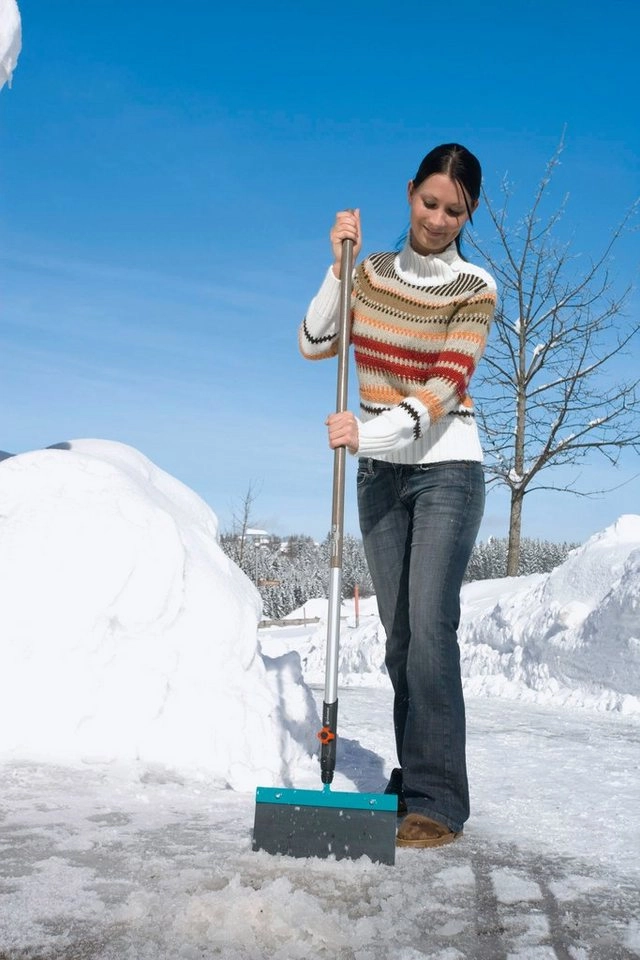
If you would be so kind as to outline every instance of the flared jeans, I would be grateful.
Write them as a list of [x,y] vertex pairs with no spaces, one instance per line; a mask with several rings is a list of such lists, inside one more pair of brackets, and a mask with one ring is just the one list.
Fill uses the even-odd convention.
[[485,490],[483,469],[479,462],[457,461],[417,465],[396,464],[365,458],[359,460],[357,478],[359,516],[364,548],[376,594],[381,621],[386,633],[386,666],[394,689],[394,729],[404,795],[409,812],[422,813],[458,832],[469,817],[469,793],[466,764],[464,704],[457,633],[460,615],[460,589],[484,510]]

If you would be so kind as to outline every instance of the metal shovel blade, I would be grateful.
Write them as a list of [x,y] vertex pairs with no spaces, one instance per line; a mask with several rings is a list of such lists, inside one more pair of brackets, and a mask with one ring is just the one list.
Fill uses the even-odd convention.
[[258,787],[256,793],[256,806],[252,849],[301,858],[310,857],[344,859],[357,859],[365,855],[375,862],[391,865],[395,863],[397,811],[397,799],[396,795],[332,792],[327,789],[320,791]]

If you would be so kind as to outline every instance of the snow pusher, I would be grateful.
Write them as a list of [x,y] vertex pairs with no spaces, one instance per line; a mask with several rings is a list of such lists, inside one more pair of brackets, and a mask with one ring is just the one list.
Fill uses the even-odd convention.
[[[337,685],[340,629],[346,447],[334,450],[333,489],[325,683],[322,722],[323,726],[319,734],[322,790],[257,787],[252,848],[256,850],[302,858],[311,857],[345,859],[356,859],[365,855],[376,862],[394,865],[397,816],[397,796],[390,794],[331,792],[331,785],[335,771],[338,709]],[[347,408],[348,358],[351,303],[351,283],[353,264],[353,241],[344,240],[341,267],[340,316],[336,412],[344,412]]]

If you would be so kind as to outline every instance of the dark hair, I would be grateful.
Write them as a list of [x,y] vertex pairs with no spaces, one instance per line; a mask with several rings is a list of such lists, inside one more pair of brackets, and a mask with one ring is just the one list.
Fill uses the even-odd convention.
[[[481,166],[477,158],[469,150],[457,143],[448,143],[436,147],[424,157],[413,180],[414,188],[419,186],[423,181],[434,174],[443,174],[447,176],[461,187],[462,192],[469,220],[472,224],[472,214],[471,203],[475,203],[480,198],[482,175]],[[460,234],[455,241],[460,254]]]

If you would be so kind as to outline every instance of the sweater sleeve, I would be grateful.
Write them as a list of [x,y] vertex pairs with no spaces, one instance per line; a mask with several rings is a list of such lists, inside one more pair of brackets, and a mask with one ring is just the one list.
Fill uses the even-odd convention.
[[396,406],[365,422],[359,421],[359,443],[358,456],[377,456],[401,450],[424,435],[430,426],[468,400],[468,387],[478,363],[484,352],[495,309],[496,291],[490,288],[466,301],[457,309],[448,322],[445,344],[434,359],[428,379],[415,385],[414,389]]
[[335,276],[330,267],[318,292],[309,305],[304,319],[299,329],[299,347],[302,354],[306,359],[322,359],[336,355],[338,350],[338,337],[340,302],[340,282]]

